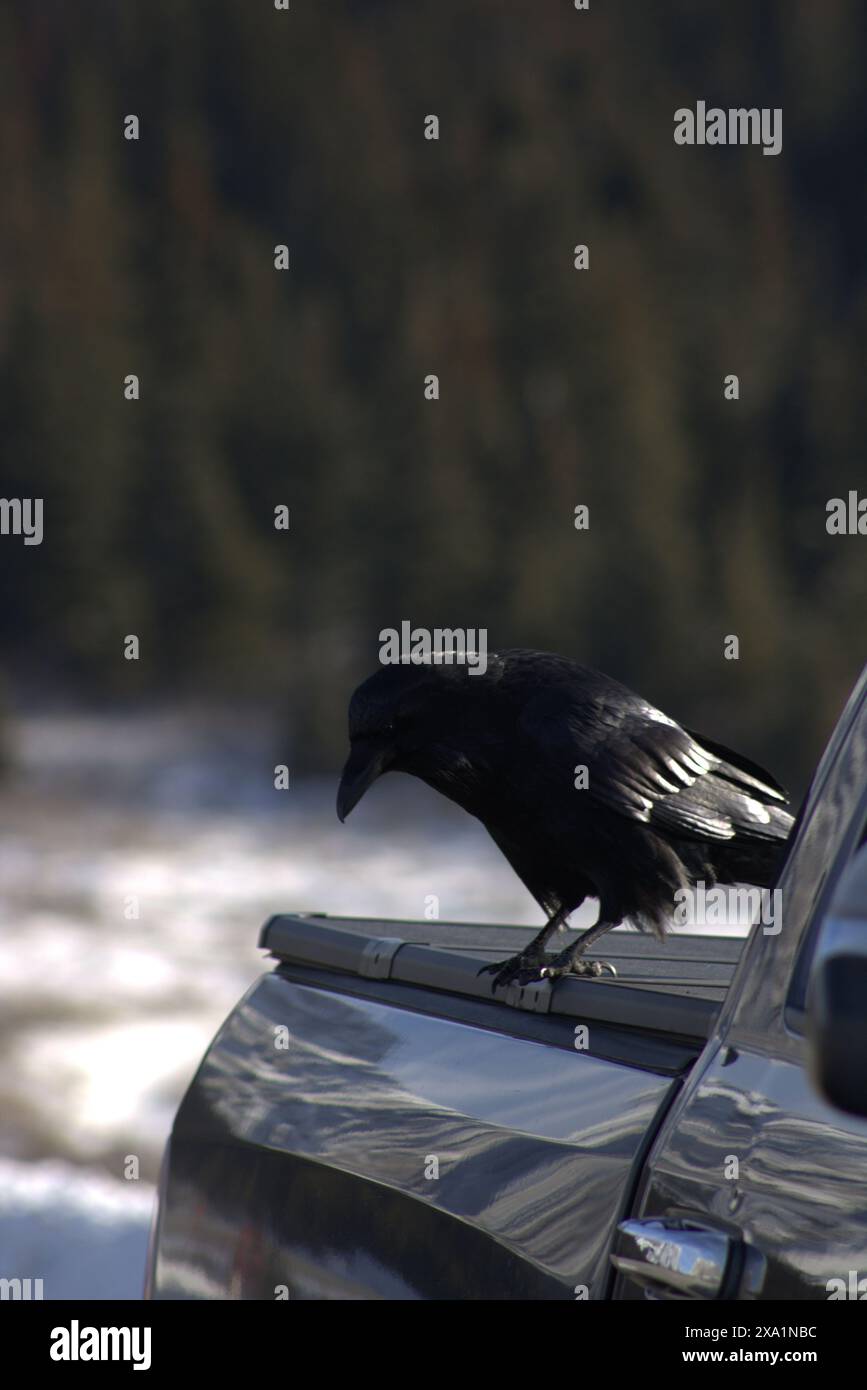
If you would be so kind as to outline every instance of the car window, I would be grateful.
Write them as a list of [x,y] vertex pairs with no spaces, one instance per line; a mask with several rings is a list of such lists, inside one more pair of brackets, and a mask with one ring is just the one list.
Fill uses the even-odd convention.
[[816,946],[837,885],[845,869],[859,849],[867,842],[867,785],[858,800],[850,824],[842,836],[824,879],[822,890],[817,897],[811,919],[804,934],[792,977],[792,982],[788,1003],[790,1009],[804,1010],[809,977]]

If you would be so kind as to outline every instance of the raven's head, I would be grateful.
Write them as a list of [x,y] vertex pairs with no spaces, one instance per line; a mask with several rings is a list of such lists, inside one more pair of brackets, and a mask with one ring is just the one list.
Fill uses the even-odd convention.
[[343,822],[376,779],[391,769],[414,774],[454,799],[462,780],[471,774],[471,753],[484,743],[486,711],[492,683],[498,677],[495,657],[484,674],[472,675],[465,664],[385,665],[360,685],[351,698],[349,710],[350,755],[343,770],[337,798],[337,814]]

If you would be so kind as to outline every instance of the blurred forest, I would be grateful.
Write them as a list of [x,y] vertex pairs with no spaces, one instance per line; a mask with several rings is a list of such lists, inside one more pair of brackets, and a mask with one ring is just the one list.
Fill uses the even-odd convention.
[[[587,14],[567,0],[293,0],[285,13],[268,0],[7,0],[0,13],[0,496],[44,497],[45,539],[40,547],[1,537],[0,670],[10,701],[262,700],[285,708],[297,768],[332,769],[343,751],[347,693],[375,665],[381,626],[487,626],[491,646],[550,646],[610,671],[694,727],[769,763],[800,790],[867,652],[867,539],[826,534],[826,501],[866,485],[867,278],[865,264],[867,10],[861,0],[593,0]],[[675,108],[708,104],[783,107],[783,150],[676,147],[672,137]],[[741,400],[723,400],[723,376],[740,375]],[[573,269],[573,246],[590,245],[590,271]],[[140,635],[141,660],[122,659],[127,633]],[[740,661],[723,660],[723,637],[740,636]],[[123,398],[127,373],[140,375],[141,400]],[[590,506],[590,531],[575,531],[573,509]],[[425,400],[424,377],[439,374],[441,399]],[[440,117],[440,140],[424,140],[425,115]],[[290,507],[290,531],[274,530],[276,505]],[[140,140],[124,140],[124,116],[140,118]],[[274,270],[277,243],[289,245],[290,270]]]

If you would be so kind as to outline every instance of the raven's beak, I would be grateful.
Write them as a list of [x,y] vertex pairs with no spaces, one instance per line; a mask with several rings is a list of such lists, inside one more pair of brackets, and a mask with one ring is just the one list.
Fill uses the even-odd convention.
[[386,748],[373,748],[369,746],[353,747],[343,771],[337,797],[337,813],[342,823],[376,779],[388,768],[390,751]]

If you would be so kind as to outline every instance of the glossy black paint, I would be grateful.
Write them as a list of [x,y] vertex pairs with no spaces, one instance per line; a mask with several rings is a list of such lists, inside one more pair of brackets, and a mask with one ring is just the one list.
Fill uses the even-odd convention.
[[[608,1254],[613,1228],[629,1203],[646,1140],[678,1081],[587,1055],[297,984],[271,973],[260,980],[214,1042],[176,1118],[153,1277],[154,1297],[274,1299],[281,1285],[291,1298],[573,1298],[582,1284],[590,1297],[602,1297],[610,1281]],[[275,1031],[288,1025],[291,1035],[284,1050]]]

